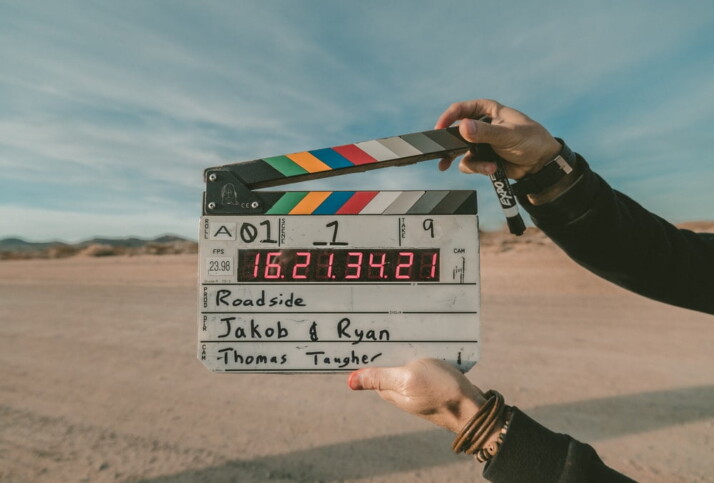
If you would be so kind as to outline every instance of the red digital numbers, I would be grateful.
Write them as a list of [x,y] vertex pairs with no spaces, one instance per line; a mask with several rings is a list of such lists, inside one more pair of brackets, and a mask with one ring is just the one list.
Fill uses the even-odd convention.
[[[345,279],[348,280],[360,279],[362,270],[363,252],[348,252],[347,257],[347,261],[345,275]],[[353,273],[347,273],[351,270],[353,270]]]
[[281,252],[268,252],[266,256],[266,260],[264,272],[264,278],[268,280],[273,279],[277,279],[281,278],[281,265],[280,260]]
[[385,274],[386,254],[385,252],[378,252],[374,253],[369,253],[369,263],[368,278],[372,280],[381,280],[387,278]]
[[318,260],[316,270],[316,280],[331,280],[335,278],[333,274],[334,251],[328,250],[320,251],[318,256]]
[[239,250],[239,260],[238,281],[247,282],[377,282],[439,282],[439,249],[321,249],[285,249],[280,251],[263,249]]
[[295,256],[296,260],[303,258],[303,262],[296,262],[293,267],[292,274],[292,278],[296,280],[306,280],[308,277],[309,270],[311,258],[311,251],[302,251],[301,252],[297,252]]
[[438,252],[431,253],[421,253],[420,276],[423,279],[430,279],[435,277],[437,273]]
[[[256,253],[254,254],[254,258],[252,261],[253,265],[252,276],[253,279],[258,279],[258,273],[260,266],[260,258],[261,254],[260,253]],[[252,256],[253,254],[252,253],[248,256]]]
[[[400,252],[398,256],[399,261],[406,259],[405,263],[399,263],[396,268],[395,277],[397,279],[403,279],[410,280],[413,268],[414,254],[413,252]],[[406,273],[403,272],[406,270]]]

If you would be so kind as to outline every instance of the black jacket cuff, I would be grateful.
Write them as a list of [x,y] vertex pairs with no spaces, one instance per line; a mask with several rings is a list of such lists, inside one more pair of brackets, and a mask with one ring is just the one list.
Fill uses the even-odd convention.
[[564,225],[574,221],[586,214],[590,208],[601,187],[601,179],[593,173],[585,159],[576,154],[577,160],[576,169],[579,174],[578,180],[566,191],[553,201],[538,205],[531,204],[527,196],[519,196],[518,200],[521,205],[529,214],[537,226],[544,227]]

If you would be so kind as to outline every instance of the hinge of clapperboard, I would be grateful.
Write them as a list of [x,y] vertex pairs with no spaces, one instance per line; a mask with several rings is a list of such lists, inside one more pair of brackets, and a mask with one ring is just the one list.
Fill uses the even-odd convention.
[[[461,137],[456,126],[444,129],[433,130],[272,157],[208,168],[204,173],[206,184],[203,206],[203,215],[269,214],[357,214],[378,192],[374,191],[290,192],[256,191],[258,189],[393,166],[401,166],[438,158],[454,158],[474,149],[479,159],[497,161],[499,169],[491,179],[511,232],[519,236],[526,229],[517,209],[516,200],[502,166],[501,161],[488,144],[471,144]],[[426,191],[432,194],[428,203],[433,209],[436,202],[448,213],[473,213],[476,201],[474,191]]]

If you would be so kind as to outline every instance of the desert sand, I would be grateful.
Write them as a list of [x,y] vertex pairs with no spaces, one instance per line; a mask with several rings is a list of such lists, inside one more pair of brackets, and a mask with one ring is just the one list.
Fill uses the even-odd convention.
[[[393,408],[373,393],[349,391],[345,375],[214,375],[196,360],[196,255],[167,255],[0,261],[0,481],[124,481],[173,482],[334,481],[434,482],[481,481],[481,464],[449,451],[452,434]],[[714,481],[714,317],[664,305],[627,292],[591,275],[542,238],[533,237],[518,243],[484,239],[482,250],[482,359],[467,376],[483,389],[498,388],[508,401],[552,429],[591,443],[608,464],[638,480],[660,482]]]

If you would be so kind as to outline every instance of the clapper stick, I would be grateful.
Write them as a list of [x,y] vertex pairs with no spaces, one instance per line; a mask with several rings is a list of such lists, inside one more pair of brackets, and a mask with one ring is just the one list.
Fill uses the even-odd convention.
[[[500,159],[489,145],[468,143],[459,133],[458,126],[444,129],[427,131],[339,146],[270,157],[207,169],[204,176],[208,182],[204,207],[204,214],[269,212],[272,206],[284,197],[276,193],[256,193],[252,190],[394,166],[402,166],[432,159],[460,156],[470,150],[477,152],[481,159],[497,162],[498,170],[490,177],[512,234],[521,235],[525,227],[518,211],[517,205]],[[290,199],[282,199],[285,204]]]

